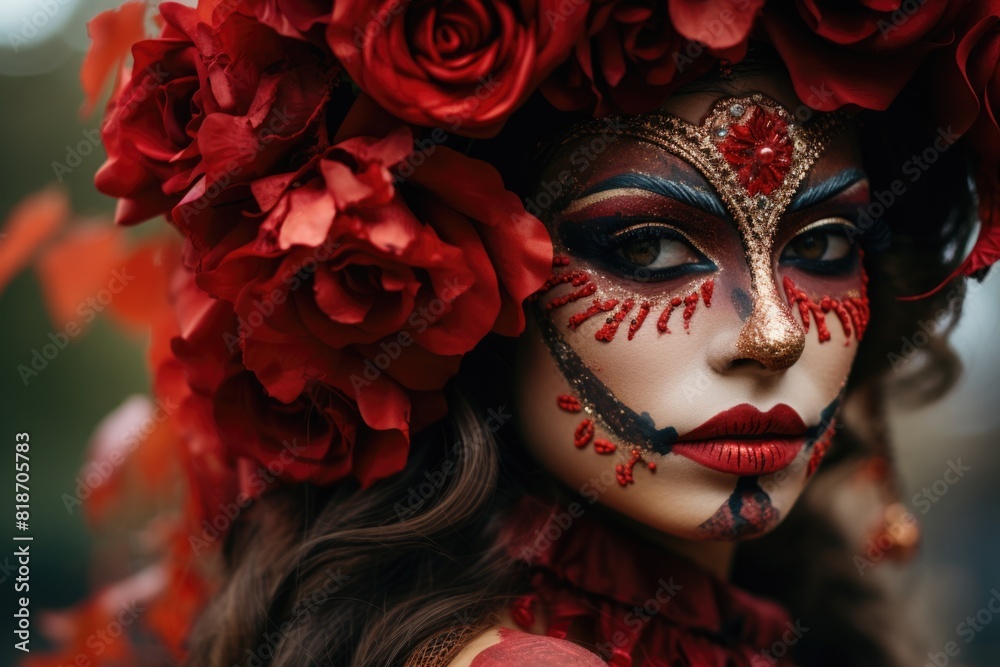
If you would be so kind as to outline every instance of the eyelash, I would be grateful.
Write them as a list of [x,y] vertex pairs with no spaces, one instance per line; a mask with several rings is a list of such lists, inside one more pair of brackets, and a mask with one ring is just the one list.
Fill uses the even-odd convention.
[[851,242],[850,238],[846,239],[849,247],[848,252],[844,257],[832,260],[816,260],[800,257],[784,257],[785,253],[793,242],[807,235],[824,234],[839,234],[846,237],[847,231],[851,226],[844,223],[832,223],[804,230],[791,239],[779,258],[779,262],[787,266],[793,266],[807,272],[819,275],[832,276],[843,275],[850,272],[856,267],[859,256],[857,244]]
[[714,271],[717,267],[682,234],[672,227],[669,220],[645,217],[639,220],[618,216],[592,219],[580,224],[563,226],[563,241],[567,248],[578,256],[595,261],[626,278],[640,280],[636,274],[644,269],[628,263],[615,256],[614,252],[629,243],[639,241],[675,240],[684,244],[700,261],[663,269],[643,270],[641,282],[665,281],[684,276]]

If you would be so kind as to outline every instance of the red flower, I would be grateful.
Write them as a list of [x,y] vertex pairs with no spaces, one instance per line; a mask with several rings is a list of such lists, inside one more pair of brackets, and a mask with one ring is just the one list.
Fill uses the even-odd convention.
[[241,0],[235,3],[231,0],[213,0],[220,4],[222,12],[236,4],[244,3],[252,14],[262,23],[269,26],[282,35],[299,39],[307,39],[318,44],[323,43],[325,28],[329,23],[332,12],[332,0]]
[[996,164],[1000,159],[1000,128],[995,114],[1000,107],[1000,0],[973,0],[964,7],[956,22],[956,40],[952,47],[935,55],[933,88],[939,119],[951,126],[950,131],[959,134],[968,134],[980,153]]
[[[238,12],[230,12],[216,25],[201,23],[196,9],[173,3],[159,5],[164,24],[161,36],[134,44],[132,75],[124,82],[111,103],[102,131],[108,159],[96,177],[97,188],[120,199],[117,222],[135,223],[170,210],[184,198],[211,197],[218,187],[253,179],[270,172],[295,151],[321,150],[324,142],[320,121],[336,69],[321,51],[301,41],[280,36],[270,28]],[[183,227],[186,221],[175,215],[175,221]]]
[[[364,459],[360,478],[366,483],[398,471],[405,464],[408,435],[445,414],[441,388],[457,371],[460,358],[491,332],[516,336],[523,328],[522,301],[540,287],[551,267],[551,243],[542,223],[525,212],[516,196],[505,190],[495,169],[440,146],[410,159],[414,140],[404,125],[382,138],[361,135],[338,143],[300,172],[254,183],[260,209],[270,211],[258,230],[251,223],[236,228],[203,258],[198,283],[211,294],[232,303],[241,328],[230,339],[230,349],[243,348],[242,364],[254,373],[233,380],[223,393],[250,406],[246,383],[260,382],[279,414],[310,404],[318,419],[330,419],[309,432],[359,433],[396,432],[394,443],[365,446],[364,452],[383,451]],[[267,434],[282,430],[283,415],[274,423],[253,425]],[[328,460],[329,474],[341,474],[344,465]],[[422,160],[405,182],[396,175]],[[235,411],[229,429],[234,433],[241,427]],[[352,421],[346,420],[344,404],[353,407]]]
[[880,0],[794,0],[794,8],[786,4],[772,3],[765,8],[762,22],[768,37],[778,52],[790,74],[798,96],[813,109],[828,111],[849,105],[878,110],[885,109],[912,77],[928,52],[945,44],[951,38],[946,28],[959,3],[952,0],[928,0],[910,3]]
[[397,471],[405,464],[408,447],[408,424],[403,419],[392,428],[374,429],[362,421],[357,404],[333,385],[309,382],[297,396],[271,397],[259,380],[244,364],[238,343],[239,323],[230,303],[211,299],[191,285],[187,290],[198,306],[185,309],[195,317],[180,324],[184,335],[173,342],[174,354],[181,364],[196,403],[215,434],[233,470],[240,468],[243,491],[250,496],[259,495],[275,479],[291,482],[308,481],[322,486],[353,474],[365,484]]
[[542,91],[552,104],[561,110],[573,110],[596,106],[596,115],[615,112],[642,113],[658,108],[674,89],[704,73],[720,56],[736,62],[745,54],[747,38],[757,9],[764,0],[745,0],[747,6],[737,13],[729,6],[735,3],[722,0],[707,3],[676,0],[666,4],[661,0],[596,0],[591,6],[586,33],[578,40],[570,57],[542,84]]
[[588,0],[579,3],[556,0],[523,1],[499,0],[360,0],[336,3],[328,37],[334,52],[356,83],[394,116],[416,124],[441,127],[466,136],[488,136],[496,133],[507,117],[530,95],[541,80],[565,58],[586,17]]
[[1000,259],[1000,199],[996,196],[1000,189],[1000,127],[997,120],[997,110],[1000,106],[1000,0],[973,0],[965,4],[955,22],[956,39],[950,48],[933,55],[931,86],[940,124],[956,135],[966,135],[981,157],[977,180],[981,227],[973,250],[955,273],[967,275],[982,275],[988,267]]
[[729,126],[727,135],[718,147],[726,160],[735,170],[739,181],[752,197],[758,194],[769,195],[780,186],[792,164],[792,146],[788,136],[787,123],[775,113],[754,106],[750,108],[744,121]]
[[[670,19],[675,29],[688,40],[702,44],[709,49],[720,50],[736,48],[745,49],[746,42],[758,12],[764,4],[764,0],[668,0]],[[740,58],[726,57],[734,61]]]

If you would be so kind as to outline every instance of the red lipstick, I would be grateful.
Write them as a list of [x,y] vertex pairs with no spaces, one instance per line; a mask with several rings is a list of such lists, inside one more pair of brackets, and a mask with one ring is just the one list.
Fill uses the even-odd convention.
[[671,451],[720,472],[742,476],[770,474],[787,467],[803,447],[806,439],[807,426],[792,408],[780,403],[765,413],[750,404],[742,404],[718,414],[678,439]]

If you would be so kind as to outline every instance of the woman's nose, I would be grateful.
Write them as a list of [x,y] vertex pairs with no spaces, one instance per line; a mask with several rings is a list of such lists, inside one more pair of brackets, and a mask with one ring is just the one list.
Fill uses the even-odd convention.
[[783,371],[795,364],[800,357],[805,347],[805,333],[803,327],[796,322],[787,304],[781,299],[772,281],[767,281],[768,286],[759,286],[753,300],[752,312],[746,321],[736,341],[736,350],[738,358],[757,362],[769,371]]
[[796,319],[790,307],[781,296],[772,275],[759,272],[757,280],[751,275],[741,276],[737,284],[722,289],[729,291],[731,303],[739,320],[738,331],[730,330],[729,334],[720,336],[712,345],[711,362],[718,372],[723,372],[738,367],[763,369],[769,372],[779,372],[788,369],[798,361],[805,349],[805,331]]

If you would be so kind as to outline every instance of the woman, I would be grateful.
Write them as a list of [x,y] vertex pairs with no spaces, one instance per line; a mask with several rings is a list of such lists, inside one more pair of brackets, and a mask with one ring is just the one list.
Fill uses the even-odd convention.
[[[912,662],[915,642],[901,633],[878,590],[831,507],[847,495],[875,509],[879,557],[909,554],[918,532],[894,498],[882,407],[897,341],[933,316],[959,311],[962,275],[981,274],[997,257],[993,212],[998,130],[985,99],[994,66],[976,46],[993,38],[994,4],[928,2],[911,9],[834,8],[818,3],[525,3],[256,2],[160,6],[162,34],[132,46],[132,71],[116,88],[103,130],[108,159],[97,186],[120,199],[118,222],[131,224],[165,212],[186,241],[163,316],[152,317],[157,392],[182,406],[170,417],[189,484],[188,515],[175,525],[160,604],[180,593],[184,611],[167,632],[189,664],[484,665],[891,665]],[[954,377],[954,359],[937,331],[920,375],[907,381],[928,397],[939,395]],[[98,18],[93,33],[143,17],[128,5]],[[933,109],[927,91],[951,90],[953,98]],[[978,199],[983,225],[970,254]]]

